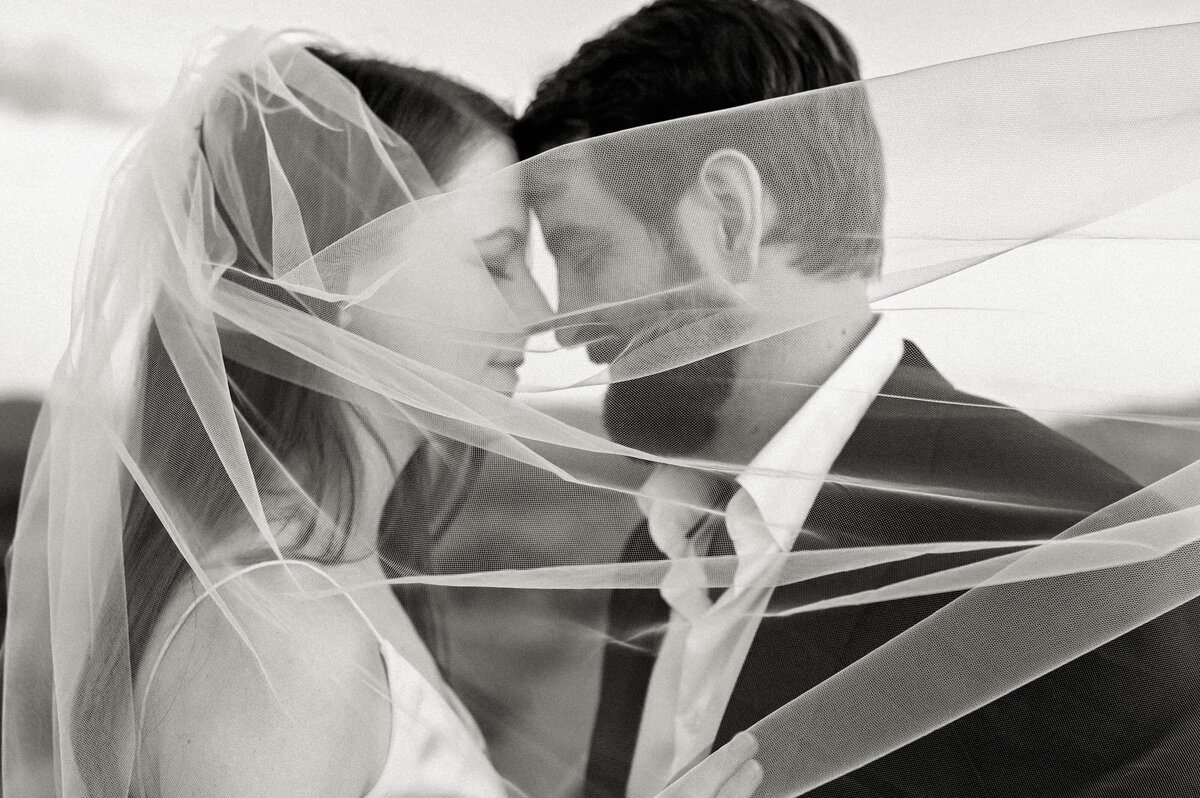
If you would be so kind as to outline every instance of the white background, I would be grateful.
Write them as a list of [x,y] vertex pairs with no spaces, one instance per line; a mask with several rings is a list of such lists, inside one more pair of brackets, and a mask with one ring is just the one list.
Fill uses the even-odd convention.
[[[334,35],[349,44],[421,66],[435,67],[473,83],[519,110],[528,100],[538,77],[568,56],[579,44],[640,5],[636,0],[270,0],[204,0],[190,3],[177,0],[7,0],[0,12],[0,304],[0,396],[43,392],[67,339],[71,285],[81,233],[115,148],[136,124],[166,99],[177,71],[194,40],[215,26],[311,27]],[[866,76],[877,76],[984,53],[1113,30],[1200,20],[1200,0],[907,0],[814,0],[814,4],[847,33],[859,51]],[[1179,362],[1146,368],[1153,374]]]

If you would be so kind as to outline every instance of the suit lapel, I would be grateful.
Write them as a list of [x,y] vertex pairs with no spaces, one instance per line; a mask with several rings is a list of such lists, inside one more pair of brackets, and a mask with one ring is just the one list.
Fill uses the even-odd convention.
[[[879,566],[777,587],[749,651],[721,722],[714,748],[845,667],[853,633],[873,605],[854,606],[773,618],[770,614],[826,598],[879,588],[889,580],[891,566]],[[904,356],[847,443],[831,471],[831,476],[866,478],[885,476],[890,479],[917,478],[927,472],[935,436],[945,405],[940,402],[912,401],[906,397],[938,400],[950,396],[954,389],[938,374],[914,345],[906,341]],[[821,489],[805,522],[806,528],[819,534],[826,548],[853,547],[888,537],[880,526],[888,522],[893,497],[885,492],[828,481]],[[812,536],[805,536],[800,542],[809,549]]]
[[[585,798],[618,798],[625,793],[649,682],[670,610],[657,589],[615,590],[609,605],[609,642],[605,649],[600,700],[586,771]],[[723,717],[714,748],[843,668],[853,634],[870,605],[762,620]],[[830,472],[834,475],[870,479],[885,465],[889,479],[918,478],[927,472],[935,433],[945,406],[938,401],[952,396],[953,389],[909,341],[900,364],[866,414]],[[862,545],[864,537],[878,540],[883,532],[877,527],[888,518],[889,496],[883,492],[829,482],[820,491],[805,525],[824,536],[829,548]],[[800,606],[822,598],[872,589],[886,583],[889,569],[884,566],[776,588],[768,611]],[[622,562],[650,561],[665,557],[653,543],[644,519],[631,534]],[[877,794],[848,776],[837,781],[854,796]],[[907,396],[935,401],[911,401]]]

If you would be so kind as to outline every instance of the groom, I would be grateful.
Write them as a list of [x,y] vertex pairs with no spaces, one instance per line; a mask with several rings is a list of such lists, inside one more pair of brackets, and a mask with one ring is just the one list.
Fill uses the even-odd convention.
[[[851,94],[840,114],[806,120],[814,125],[842,125],[830,140],[853,165],[833,156],[798,165],[760,153],[717,147],[699,134],[657,161],[632,152],[629,168],[555,175],[541,169],[528,188],[546,240],[559,268],[560,313],[579,312],[578,325],[558,332],[563,345],[584,344],[595,362],[611,362],[635,336],[619,304],[685,274],[721,272],[746,296],[780,299],[821,321],[650,377],[614,382],[605,398],[605,424],[615,440],[650,451],[747,464],[748,472],[732,482],[695,471],[659,466],[644,487],[643,516],[623,552],[626,562],[737,553],[741,570],[783,551],[862,544],[1051,537],[1140,487],[1116,469],[1019,412],[958,391],[922,355],[870,312],[866,287],[878,270],[883,191],[879,142],[867,108]],[[925,573],[927,557],[782,587],[729,591],[614,590],[599,704],[587,766],[585,793],[592,798],[653,795],[690,765],[764,717],[950,602],[949,594],[774,617],[769,612],[824,596],[858,592]],[[1200,794],[1192,720],[1197,703],[1194,609],[1188,604],[819,789],[813,796],[1176,796]],[[796,0],[659,0],[625,19],[545,79],[516,130],[518,146],[525,158],[574,140],[858,80],[857,58],[839,29]],[[831,201],[787,208],[785,187],[801,179],[788,168],[814,172]],[[729,525],[701,531],[680,506],[728,507]],[[757,474],[774,470],[840,478],[796,482],[783,492]],[[871,482],[935,487],[950,499],[870,487]],[[765,534],[764,527],[801,529],[798,534]],[[1020,502],[976,501],[997,494]]]

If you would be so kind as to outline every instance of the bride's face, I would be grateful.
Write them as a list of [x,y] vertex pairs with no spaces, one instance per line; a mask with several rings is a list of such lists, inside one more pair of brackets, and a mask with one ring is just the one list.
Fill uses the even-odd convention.
[[414,360],[497,391],[513,392],[527,337],[526,327],[551,313],[547,300],[531,277],[527,259],[529,215],[518,178],[504,168],[516,163],[515,147],[506,139],[495,137],[476,145],[442,187],[444,194],[420,200],[397,236],[401,268],[376,291],[369,302],[351,312],[348,326],[357,333]]

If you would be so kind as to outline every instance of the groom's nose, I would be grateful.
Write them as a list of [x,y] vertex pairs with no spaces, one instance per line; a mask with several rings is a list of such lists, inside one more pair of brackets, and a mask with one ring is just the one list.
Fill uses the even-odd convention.
[[598,364],[611,363],[625,350],[628,342],[611,322],[601,317],[594,312],[577,312],[573,314],[559,314],[554,323],[555,336],[560,346],[567,348],[586,346],[589,359]]
[[560,269],[557,294],[558,306],[553,325],[556,339],[560,346],[567,348],[586,346],[590,360],[597,363],[607,363],[620,354],[623,349],[608,298],[597,291],[595,286],[585,281],[581,282],[573,272]]
[[584,345],[595,337],[595,324],[589,323],[585,314],[564,315],[561,311],[554,325],[555,337],[560,346],[570,348]]
[[590,314],[586,312],[588,305],[582,298],[582,294],[569,273],[559,268],[557,291],[557,313],[554,324],[555,337],[561,347],[571,348],[585,344],[589,340],[588,323]]
[[510,278],[518,283],[515,287],[505,292],[507,301],[520,322],[525,325],[527,334],[534,334],[551,328],[547,320],[553,316],[553,310],[548,299],[530,275],[523,275],[519,278]]

